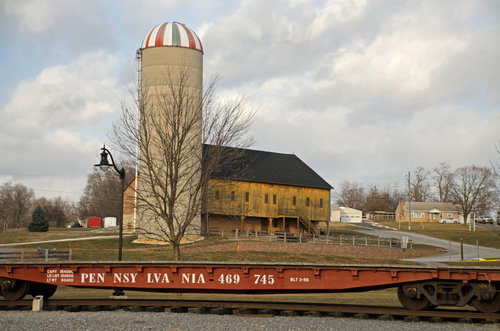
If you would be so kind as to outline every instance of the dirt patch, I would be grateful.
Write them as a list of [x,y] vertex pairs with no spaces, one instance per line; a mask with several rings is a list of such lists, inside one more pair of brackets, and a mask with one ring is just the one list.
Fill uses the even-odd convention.
[[[284,252],[284,253],[340,256],[356,258],[394,260],[401,259],[403,256],[402,250],[398,248],[375,247],[359,246],[343,246],[303,243],[282,243],[250,242],[244,241],[242,242],[235,242],[211,245],[212,246],[186,248],[184,252],[214,252],[237,251],[238,247],[240,251]],[[411,258],[439,254],[442,250],[427,250],[411,249],[406,252],[406,258]]]

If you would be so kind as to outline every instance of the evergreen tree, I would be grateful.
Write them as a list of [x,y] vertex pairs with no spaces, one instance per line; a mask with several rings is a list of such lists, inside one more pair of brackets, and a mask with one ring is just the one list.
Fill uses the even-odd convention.
[[32,215],[32,220],[28,226],[28,230],[31,232],[47,232],[49,228],[49,224],[47,216],[44,210],[39,206],[34,210],[34,211]]

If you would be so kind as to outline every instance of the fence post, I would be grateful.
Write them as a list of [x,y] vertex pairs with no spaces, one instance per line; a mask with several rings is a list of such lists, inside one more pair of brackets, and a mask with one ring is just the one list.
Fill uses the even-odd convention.
[[365,246],[368,246],[368,237],[365,237]]
[[287,241],[287,234],[288,233],[284,232],[284,243],[288,242]]
[[313,232],[313,244],[315,244],[315,235]]
[[327,233],[326,236],[326,244],[330,243],[329,242],[329,233]]
[[72,259],[72,249],[69,249],[69,251],[68,258],[70,262]]
[[221,232],[221,236],[223,239],[224,235],[224,229],[222,229]]
[[392,248],[392,238],[389,238],[389,247]]
[[24,257],[24,249],[22,249],[21,252],[21,261],[23,261]]
[[45,249],[45,259],[46,263],[48,260],[48,256],[49,254],[48,249]]
[[239,229],[236,229],[235,233],[235,237],[238,238],[239,236]]
[[255,238],[258,238],[258,230],[256,230],[255,233]]
[[270,231],[269,234],[269,242],[272,242],[272,231]]
[[378,242],[377,247],[380,247],[380,235],[378,238]]
[[353,246],[355,246],[355,236],[353,236]]
[[339,240],[340,238],[340,244],[342,247],[343,243],[342,240],[342,236],[341,234]]
[[302,240],[302,233],[299,233],[299,241],[301,244]]

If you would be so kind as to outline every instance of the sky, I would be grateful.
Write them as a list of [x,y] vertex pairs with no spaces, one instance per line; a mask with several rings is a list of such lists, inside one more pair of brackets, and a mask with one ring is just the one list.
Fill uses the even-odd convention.
[[222,100],[246,95],[248,110],[256,112],[250,134],[255,139],[253,149],[295,154],[338,190],[345,179],[369,186],[389,186],[404,189],[407,173],[419,166],[431,169],[446,161],[454,168],[471,165],[487,166],[500,159],[495,146],[500,140],[500,2],[460,0],[443,1],[291,0],[194,1],[120,0],[3,0],[0,4],[0,178],[0,185],[6,182],[21,183],[33,189],[37,197],[62,197],[73,202],[78,201],[85,187],[87,176],[99,159],[100,147],[109,141],[113,122],[118,118],[122,102],[131,100],[136,78],[135,54],[149,30],[158,24],[173,21],[184,23],[198,34],[204,46],[204,80],[219,74],[218,94]]

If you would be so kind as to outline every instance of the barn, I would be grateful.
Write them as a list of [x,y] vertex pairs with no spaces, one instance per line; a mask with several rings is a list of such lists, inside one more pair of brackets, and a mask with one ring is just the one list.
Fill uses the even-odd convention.
[[[211,174],[201,210],[202,219],[201,224],[201,234],[206,233],[212,228],[243,231],[247,230],[271,232],[282,231],[292,233],[308,233],[319,234],[319,225],[322,223],[327,226],[330,220],[330,197],[332,186],[294,154],[287,154],[257,150],[225,147],[224,154],[235,156],[233,161],[224,163]],[[124,221],[127,226],[132,227],[134,216],[133,200],[135,184],[133,180],[126,188],[124,196]],[[203,151],[204,159],[210,152],[211,145],[203,145]]]

